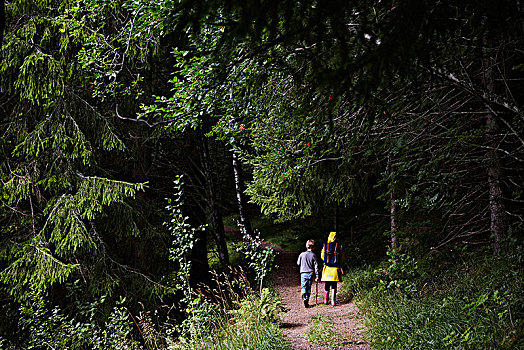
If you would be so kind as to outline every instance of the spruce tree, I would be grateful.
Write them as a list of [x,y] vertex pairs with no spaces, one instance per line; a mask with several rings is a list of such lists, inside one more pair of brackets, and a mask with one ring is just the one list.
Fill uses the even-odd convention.
[[0,167],[1,187],[1,267],[0,278],[6,291],[18,300],[23,300],[28,290],[48,290],[52,286],[76,279],[83,281],[92,293],[109,293],[118,283],[116,263],[109,253],[108,241],[116,233],[100,224],[112,209],[121,208],[120,223],[128,235],[133,233],[127,201],[146,188],[144,184],[121,180],[111,175],[111,170],[100,167],[102,157],[110,154],[124,152],[126,148],[124,142],[117,134],[114,126],[92,96],[88,73],[77,61],[80,39],[71,29],[64,17],[77,2],[10,2],[6,8],[7,34],[2,50],[1,81],[2,159]]

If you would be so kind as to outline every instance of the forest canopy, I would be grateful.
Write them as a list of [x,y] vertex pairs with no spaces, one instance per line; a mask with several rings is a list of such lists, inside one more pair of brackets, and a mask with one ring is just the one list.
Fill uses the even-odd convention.
[[[518,264],[524,226],[524,51],[524,8],[520,1],[283,1],[99,0],[35,1],[2,1],[0,67],[0,296],[6,312],[0,321],[0,338],[19,346],[31,341],[21,322],[32,301],[41,298],[44,307],[60,307],[70,316],[90,304],[100,325],[125,296],[135,310],[153,310],[163,303],[175,303],[181,316],[196,286],[213,283],[210,270],[228,271],[236,262],[234,245],[257,235],[254,219],[269,218],[274,224],[315,225],[311,234],[319,238],[334,229],[354,248],[351,265],[359,267],[388,259],[385,251],[402,251],[416,257],[459,251],[496,260],[510,256]],[[261,284],[266,271],[254,271]]]

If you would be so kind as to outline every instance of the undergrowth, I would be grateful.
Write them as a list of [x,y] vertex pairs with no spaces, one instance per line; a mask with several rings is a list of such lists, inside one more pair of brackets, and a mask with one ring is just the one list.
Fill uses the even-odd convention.
[[522,283],[524,276],[522,268],[523,257],[522,246],[517,246],[510,250],[511,254],[495,257],[489,251],[481,252],[455,252],[445,255],[434,255],[418,261],[401,252],[391,252],[389,261],[377,267],[351,271],[346,274],[342,289],[357,300],[358,305],[366,316],[364,322],[367,327],[368,341],[373,349],[509,349],[524,348],[523,331],[523,315],[524,295],[522,291]]
[[21,306],[19,324],[21,330],[28,335],[15,342],[0,338],[0,348],[5,349],[136,349],[189,350],[187,349],[239,350],[249,349],[260,350],[278,349],[287,350],[288,346],[278,326],[282,309],[280,300],[276,293],[264,288],[261,295],[250,290],[238,293],[232,289],[226,290],[223,286],[214,291],[223,290],[213,298],[204,290],[190,302],[186,310],[187,316],[182,323],[169,319],[162,321],[154,320],[151,314],[142,312],[133,316],[125,306],[125,299],[121,300],[103,323],[97,322],[93,316],[104,303],[103,298],[90,304],[82,305],[79,309],[81,313],[74,317],[57,308],[50,309],[42,295],[36,294],[31,298],[32,302]]
[[281,308],[279,299],[267,289],[263,289],[261,297],[251,293],[246,299],[238,302],[238,308],[228,311],[215,307],[207,302],[196,299],[193,304],[190,316],[183,322],[180,335],[176,342],[171,343],[170,348],[174,350],[191,349],[235,350],[252,349],[288,349],[288,346],[282,335],[278,326],[279,315]]

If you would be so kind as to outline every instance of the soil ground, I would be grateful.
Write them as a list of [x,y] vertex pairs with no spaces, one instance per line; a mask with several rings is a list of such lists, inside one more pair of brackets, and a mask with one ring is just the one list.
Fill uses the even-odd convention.
[[[317,293],[314,281],[310,303],[311,307],[306,309],[301,299],[300,286],[300,275],[296,264],[299,253],[274,248],[278,253],[275,261],[279,267],[273,276],[273,283],[281,296],[283,304],[287,311],[284,316],[282,324],[284,334],[289,341],[293,350],[320,350],[357,349],[366,350],[370,349],[364,338],[364,328],[360,320],[361,316],[356,305],[342,295],[337,295],[337,303],[335,307],[323,304],[323,296],[324,286],[323,282],[318,282],[318,297],[315,301]],[[333,329],[338,336],[325,342],[312,344],[308,342],[306,335],[314,316],[323,316],[329,318],[333,323]]]

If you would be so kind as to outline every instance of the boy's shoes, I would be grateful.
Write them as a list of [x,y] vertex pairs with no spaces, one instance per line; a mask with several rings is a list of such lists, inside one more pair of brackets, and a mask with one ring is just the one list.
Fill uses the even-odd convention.
[[306,294],[302,294],[302,298],[304,303],[305,308],[309,308],[309,299],[307,295]]

